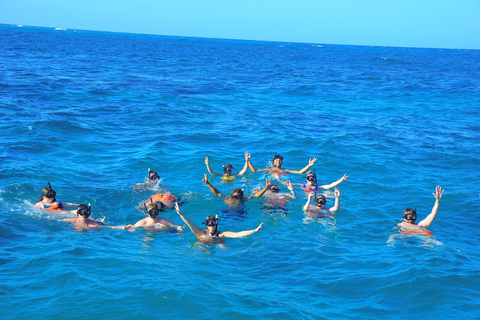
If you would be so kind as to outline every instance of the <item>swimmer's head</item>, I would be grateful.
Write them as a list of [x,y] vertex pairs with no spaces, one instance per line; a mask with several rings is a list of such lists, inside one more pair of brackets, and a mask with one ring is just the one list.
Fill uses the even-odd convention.
[[239,199],[242,199],[244,195],[244,193],[243,189],[237,188],[233,189],[232,192],[231,197]]
[[207,216],[204,223],[207,227],[207,228],[211,235],[215,235],[217,233],[218,221],[218,216],[214,217],[213,215],[208,215],[210,216]]
[[278,193],[280,191],[280,187],[274,184],[271,184],[269,188],[270,191],[276,193]]
[[320,207],[320,206],[324,206],[327,202],[326,197],[323,195],[322,194],[318,195],[315,199],[315,201],[316,205]]
[[233,166],[231,164],[227,164],[223,166],[223,170],[225,174],[231,174],[233,171]]
[[159,177],[156,171],[150,171],[150,167],[149,170],[148,175],[148,179],[150,182],[154,182],[158,180],[159,178]]
[[276,167],[280,167],[283,163],[283,156],[280,155],[276,153],[275,154],[272,161],[273,161],[273,165]]
[[146,204],[145,207],[145,212],[152,218],[156,218],[162,210],[163,212],[165,207],[165,206],[162,202],[158,201],[160,202],[151,203],[147,206]]
[[316,173],[311,171],[310,170],[307,174],[307,178],[306,176],[307,181],[311,182],[311,183],[315,184],[317,180]]
[[404,220],[408,223],[412,224],[416,224],[415,223],[417,216],[417,211],[416,209],[408,208],[404,210],[403,219]]
[[77,208],[76,212],[78,216],[89,217],[91,213],[91,208],[90,203],[88,206],[84,204],[80,204]]
[[56,195],[56,193],[52,188],[50,182],[48,182],[48,184],[49,186],[42,189],[42,197],[45,197],[51,199],[55,199]]

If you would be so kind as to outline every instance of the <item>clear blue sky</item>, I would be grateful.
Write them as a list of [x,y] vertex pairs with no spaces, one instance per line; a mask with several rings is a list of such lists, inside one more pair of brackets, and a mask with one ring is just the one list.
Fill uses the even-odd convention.
[[114,0],[0,0],[0,23],[9,24],[123,32],[218,38],[296,42],[412,47],[451,48],[480,49],[480,0],[288,0]]

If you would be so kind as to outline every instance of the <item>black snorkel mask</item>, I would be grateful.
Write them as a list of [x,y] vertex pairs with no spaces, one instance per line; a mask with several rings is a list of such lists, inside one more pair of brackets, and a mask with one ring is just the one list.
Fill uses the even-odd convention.
[[56,195],[56,193],[52,188],[50,182],[48,182],[49,187],[48,188],[49,190],[45,192],[41,192],[43,193],[41,194],[47,198],[51,199],[55,199]]
[[274,184],[271,184],[269,189],[271,192],[278,193],[280,191],[280,187]]
[[272,161],[274,162],[276,158],[277,159],[281,159],[283,162],[283,156],[276,153],[275,154]]
[[315,198],[315,202],[317,206],[325,205],[327,202],[326,198],[322,195],[320,195]]
[[91,207],[90,202],[88,206],[84,204],[79,205],[76,212],[77,214],[78,215],[86,217],[89,217],[91,214]]
[[309,171],[307,174],[307,178],[306,176],[307,181],[314,182],[316,183],[317,181],[317,179],[315,171]]
[[224,173],[230,172],[231,174],[233,171],[233,166],[231,164],[227,164],[223,166],[223,169]]
[[414,223],[416,221],[417,217],[417,209],[413,209],[412,212],[406,213],[403,218],[411,223]]
[[157,173],[156,171],[150,171],[150,167],[148,170],[148,177],[149,181],[155,181],[159,179],[160,178]]
[[208,218],[201,224],[205,224],[208,228],[208,226],[212,226],[216,229],[218,225],[218,215],[216,215],[215,218]]
[[[156,202],[152,208],[148,210],[147,207],[148,206],[144,203],[145,210],[145,214],[149,215],[150,217],[154,219],[159,215],[160,211],[163,211],[163,207],[161,205],[159,209],[159,204],[157,203]],[[153,202],[154,201],[150,202],[153,203]]]

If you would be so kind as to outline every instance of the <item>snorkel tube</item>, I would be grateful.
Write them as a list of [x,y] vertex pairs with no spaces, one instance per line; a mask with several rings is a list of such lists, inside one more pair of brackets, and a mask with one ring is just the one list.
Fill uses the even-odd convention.
[[53,199],[55,200],[56,194],[56,193],[51,186],[50,182],[48,182],[48,188],[44,188],[42,191],[42,195],[48,198]]

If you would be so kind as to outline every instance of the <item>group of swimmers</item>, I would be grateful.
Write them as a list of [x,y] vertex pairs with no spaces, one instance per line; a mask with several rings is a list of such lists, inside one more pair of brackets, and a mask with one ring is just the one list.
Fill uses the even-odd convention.
[[[271,179],[266,179],[265,187],[246,197],[242,188],[234,188],[228,196],[223,194],[210,183],[206,173],[202,180],[215,196],[222,197],[229,206],[238,206],[243,204],[247,199],[264,196],[267,202],[265,205],[274,207],[283,206],[291,199],[297,197],[293,185],[298,185],[303,191],[308,192],[307,201],[302,210],[310,217],[332,217],[340,206],[340,191],[335,187],[349,178],[347,174],[335,182],[325,185],[318,185],[317,178],[315,171],[308,171],[315,163],[318,158],[310,158],[307,166],[299,170],[282,169],[283,157],[275,153],[273,160],[273,166],[263,169],[256,169],[251,162],[251,155],[245,151],[245,164],[242,170],[236,174],[233,174],[233,167],[230,163],[223,166],[224,175],[215,173],[210,166],[209,158],[205,156],[205,162],[208,172],[213,176],[219,176],[225,181],[232,181],[245,174],[249,167],[252,172],[268,172]],[[97,227],[107,227],[119,229],[127,229],[133,231],[137,228],[158,229],[174,228],[183,232],[184,227],[160,216],[160,212],[164,212],[166,208],[174,208],[180,217],[201,242],[217,242],[222,241],[226,238],[236,238],[248,236],[259,231],[262,227],[263,223],[251,230],[238,232],[218,231],[218,216],[208,215],[205,220],[206,231],[197,226],[181,212],[177,197],[170,193],[159,193],[151,196],[136,208],[148,216],[132,225],[118,226],[109,226],[104,223],[105,217],[101,220],[96,220],[91,217],[91,205],[68,203],[56,199],[56,193],[49,182],[47,187],[43,188],[41,197],[34,207],[45,209],[53,213],[65,213],[76,214],[76,218],[58,220],[72,223],[76,228]],[[436,217],[444,190],[438,185],[434,194],[436,201],[431,213],[423,220],[416,224],[417,214],[416,209],[407,208],[404,212],[402,221],[399,225],[404,232],[421,232],[428,228]],[[134,190],[139,191],[152,188],[158,184],[160,178],[157,172],[149,170],[147,181],[133,186]],[[305,184],[293,184],[289,181],[285,181],[281,178],[289,173],[302,174],[307,172]],[[326,207],[327,197],[319,191],[334,188],[335,203],[333,207]],[[279,185],[272,183],[272,179],[287,187],[289,192],[282,193]],[[314,199],[314,205],[310,204]]]

